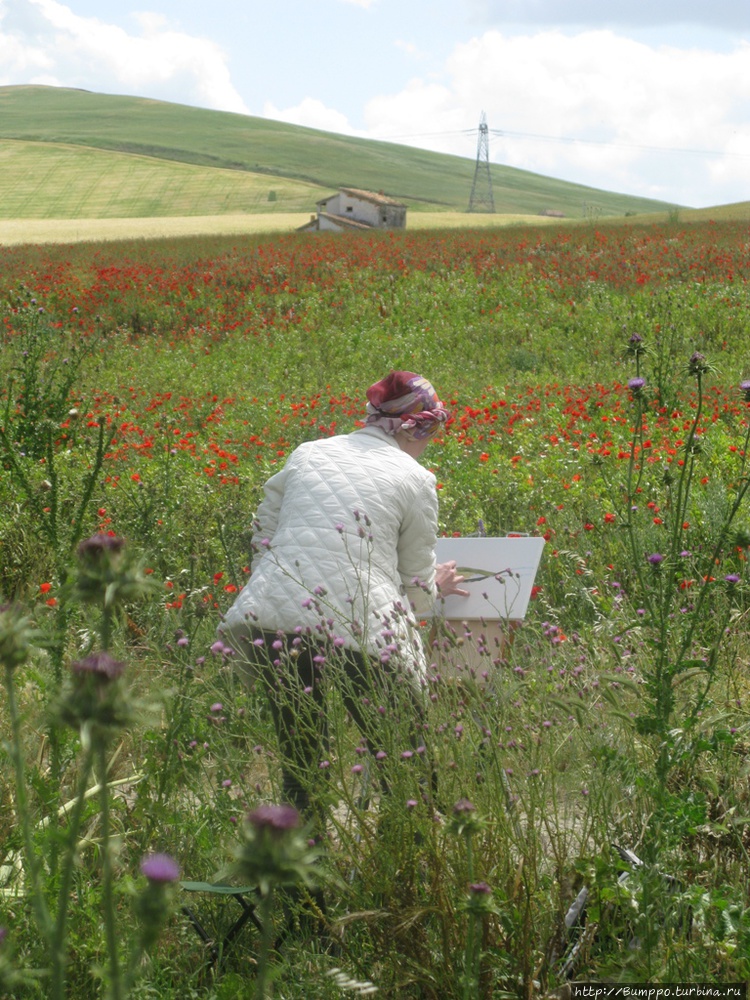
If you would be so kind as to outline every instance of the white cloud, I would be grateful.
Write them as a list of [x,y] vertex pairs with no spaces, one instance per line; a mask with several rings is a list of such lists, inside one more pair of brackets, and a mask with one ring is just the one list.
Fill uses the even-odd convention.
[[349,123],[345,115],[327,106],[317,99],[306,97],[298,105],[284,109],[280,109],[270,102],[266,102],[263,109],[262,115],[267,118],[288,123],[340,134],[365,136],[367,133],[355,130]]
[[672,25],[701,25],[713,29],[722,28],[733,30],[750,27],[750,7],[741,0],[608,0],[604,3],[599,0],[471,0],[471,5],[484,20],[499,24],[513,23],[543,25],[575,24],[596,27],[628,26],[637,27]]
[[415,44],[401,39],[395,39],[394,46],[408,55],[421,57],[423,54]]
[[[640,194],[686,204],[708,204],[701,196],[701,183],[722,181],[727,201],[750,199],[750,183],[743,189],[729,185],[747,173],[748,161],[737,156],[750,142],[750,128],[743,104],[750,102],[750,43],[740,43],[730,54],[649,46],[607,31],[584,32],[570,37],[556,30],[513,38],[492,30],[453,49],[441,81],[415,79],[399,93],[375,98],[366,105],[365,116],[370,134],[381,137],[438,132],[444,135],[428,141],[431,148],[472,156],[466,137],[455,133],[476,127],[481,110],[486,110],[490,130],[499,130],[506,135],[490,135],[492,160],[606,189]],[[641,147],[651,147],[726,152],[726,158],[653,151]],[[638,170],[648,159],[651,181],[643,181]],[[571,137],[588,141],[566,142]]]
[[225,55],[217,44],[209,39],[170,30],[167,20],[160,15],[140,14],[137,20],[141,31],[136,35],[98,18],[80,16],[57,0],[6,0],[0,8],[0,78],[15,83],[63,80],[66,86],[83,86],[90,89],[141,94],[217,109],[250,113],[232,83]]

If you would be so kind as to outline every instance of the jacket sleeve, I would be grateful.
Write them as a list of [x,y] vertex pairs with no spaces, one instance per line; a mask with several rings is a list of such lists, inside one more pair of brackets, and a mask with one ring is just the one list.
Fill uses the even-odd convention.
[[262,554],[272,541],[278,525],[280,511],[284,495],[286,482],[289,475],[290,466],[288,461],[282,469],[267,480],[264,486],[264,497],[257,509],[253,522],[251,567]]
[[398,570],[409,599],[418,615],[426,613],[433,607],[436,596],[435,574],[436,562],[435,552],[438,526],[438,509],[435,477],[424,470],[419,485],[408,505],[406,515],[401,525],[398,544]]

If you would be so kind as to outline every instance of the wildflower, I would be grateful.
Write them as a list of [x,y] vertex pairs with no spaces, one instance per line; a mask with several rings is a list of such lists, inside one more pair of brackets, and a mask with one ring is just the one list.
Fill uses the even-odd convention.
[[491,895],[492,891],[491,887],[486,882],[482,881],[483,882],[473,883],[469,884],[469,889],[472,894],[481,895]]
[[640,395],[646,384],[645,378],[636,377],[628,380],[628,388],[634,396]]
[[664,558],[663,554],[657,553],[651,553],[647,558],[649,563],[656,568],[663,562]]
[[122,552],[125,545],[125,539],[120,537],[103,533],[98,533],[78,543],[77,554],[82,561],[99,562],[105,557],[109,558]]
[[301,818],[299,812],[291,805],[261,805],[247,815],[247,822],[258,831],[266,830],[274,834],[282,833],[297,828],[300,824]]
[[740,579],[739,575],[732,573],[726,575],[724,579],[728,584],[733,585],[739,583]]
[[454,805],[453,810],[454,815],[470,815],[476,811],[475,807],[467,798],[462,798]]
[[30,651],[30,647],[40,634],[31,627],[30,619],[19,614],[13,605],[8,604],[0,606],[0,662],[8,669],[13,669],[26,661]]
[[140,868],[147,881],[146,887],[140,894],[136,901],[135,906],[140,925],[140,947],[147,952],[153,947],[169,914],[171,901],[171,889],[180,878],[180,870],[178,864],[169,854],[155,853],[142,859]]
[[709,366],[704,355],[696,351],[689,360],[688,365],[688,373],[695,376],[701,376],[709,371]]
[[113,534],[98,533],[80,542],[77,551],[80,567],[69,589],[73,599],[89,604],[99,604],[106,608],[111,608],[120,603],[132,601],[160,589],[158,583],[149,578],[140,567],[134,565],[125,552],[125,540]]
[[646,349],[643,343],[643,337],[635,331],[629,338],[626,350],[627,355],[633,357],[637,357],[645,353]]
[[143,858],[140,866],[142,874],[151,882],[163,884],[176,882],[180,875],[179,865],[170,855],[163,853],[155,853]]
[[740,383],[739,387],[743,394],[745,402],[750,402],[750,380],[744,380]]
[[124,672],[126,665],[123,661],[116,661],[107,651],[100,651],[91,654],[82,660],[74,661],[71,665],[71,670],[74,675],[80,676],[91,675],[106,681],[112,681],[120,677]]
[[477,816],[476,808],[467,798],[462,798],[455,803],[452,810],[452,815],[449,824],[449,828],[451,832],[459,836],[469,837],[473,834],[481,831],[484,825],[483,821]]
[[321,853],[316,846],[311,846],[307,836],[301,828],[301,818],[299,812],[291,805],[269,805],[258,806],[246,816],[242,828],[242,841],[235,853],[236,862],[232,867],[232,873],[258,886],[262,896],[267,896],[275,886],[302,884],[310,886],[317,881],[316,861]]

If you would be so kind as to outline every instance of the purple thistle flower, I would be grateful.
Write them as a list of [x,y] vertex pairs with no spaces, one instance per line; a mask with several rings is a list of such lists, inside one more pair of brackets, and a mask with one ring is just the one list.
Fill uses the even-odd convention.
[[642,391],[646,384],[645,378],[636,377],[628,380],[628,388],[634,395],[638,395]]
[[299,812],[291,805],[269,805],[260,805],[247,815],[247,821],[258,831],[267,830],[273,834],[281,834],[299,827],[301,819]]
[[744,401],[750,402],[750,380],[744,380],[740,383],[739,387],[742,392],[744,396]]
[[155,853],[143,858],[140,866],[142,874],[152,883],[166,884],[176,882],[180,876],[180,869],[178,864],[170,855],[163,853]]
[[98,533],[80,542],[77,549],[77,553],[80,558],[98,561],[106,555],[118,555],[126,544],[124,538],[104,533]]
[[453,813],[458,816],[471,814],[475,812],[475,807],[467,798],[461,798],[453,807]]
[[732,573],[726,575],[724,579],[728,584],[732,585],[736,584],[740,582],[740,576],[736,574]]
[[472,894],[479,895],[484,895],[488,896],[492,894],[492,889],[486,882],[483,881],[469,884],[469,889]]
[[651,553],[647,558],[648,562],[653,566],[657,567],[663,562],[664,558],[663,554],[657,553]]
[[72,672],[77,676],[93,675],[109,681],[115,680],[122,675],[126,667],[124,662],[115,660],[107,651],[99,651],[89,655],[82,660],[74,661],[71,665]]

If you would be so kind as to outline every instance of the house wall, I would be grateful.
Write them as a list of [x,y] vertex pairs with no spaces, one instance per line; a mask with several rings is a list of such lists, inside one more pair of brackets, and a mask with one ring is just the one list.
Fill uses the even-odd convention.
[[374,227],[381,225],[378,206],[351,196],[341,191],[339,195],[338,209],[330,209],[340,215],[353,218],[355,221],[362,222]]
[[[340,232],[343,227],[338,226],[331,220],[322,215],[318,215],[318,228],[322,231],[331,231]],[[329,211],[333,214],[340,214],[328,208],[324,208],[323,211]]]
[[340,214],[338,204],[340,195],[336,194],[318,203],[318,212],[327,212],[331,214]]
[[[376,228],[404,228],[406,223],[406,208],[401,206],[380,205],[349,195],[344,192],[340,192],[319,203],[319,212],[325,212],[354,220]],[[331,225],[325,228],[333,228]]]

